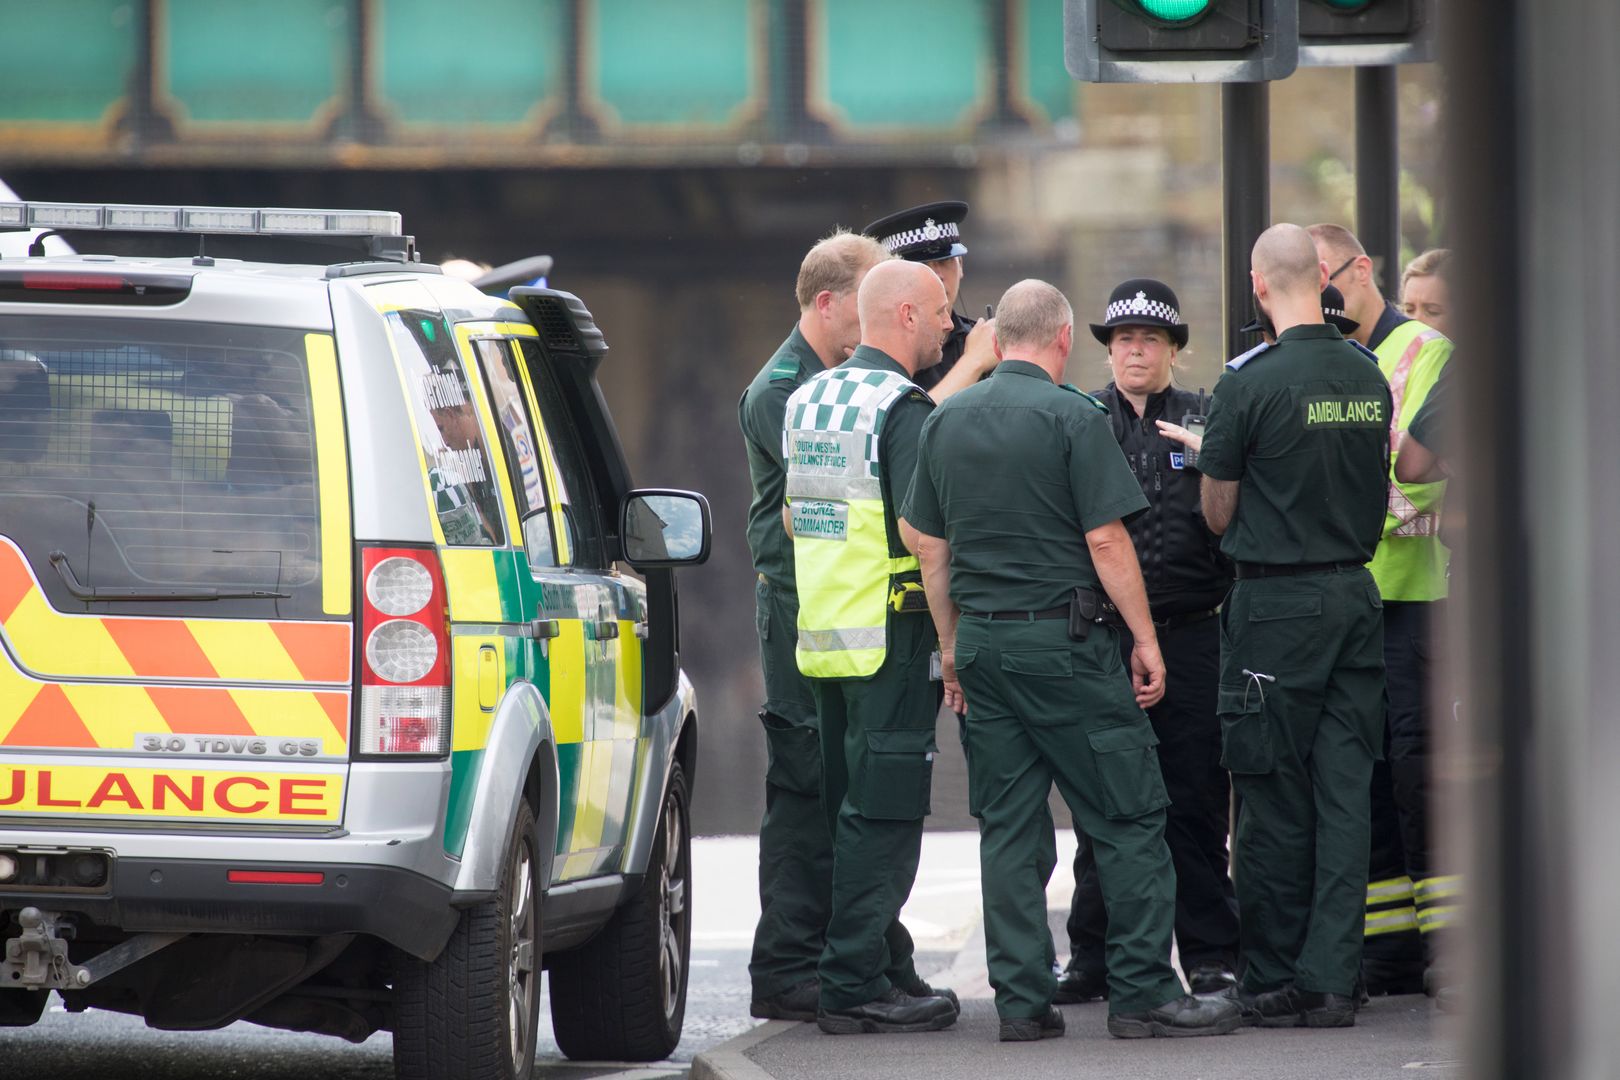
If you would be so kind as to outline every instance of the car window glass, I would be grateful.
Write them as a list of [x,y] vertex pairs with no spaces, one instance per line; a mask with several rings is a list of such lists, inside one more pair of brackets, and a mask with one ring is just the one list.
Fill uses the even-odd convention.
[[526,338],[518,341],[537,396],[543,425],[547,434],[559,475],[559,489],[556,494],[569,530],[575,565],[596,568],[607,568],[605,540],[587,461],[561,390],[536,344]]
[[488,451],[463,369],[442,316],[434,312],[405,310],[389,312],[387,318],[407,386],[429,475],[433,503],[447,544],[458,546],[499,546],[505,542],[499,502]]
[[[58,610],[235,617],[319,618],[323,615],[320,505],[305,331],[147,319],[73,319],[0,316],[0,535],[19,547],[51,602]],[[110,604],[85,597],[90,589],[172,591],[171,600]]]
[[534,429],[523,394],[510,341],[503,339],[476,339],[474,344],[489,392],[500,435],[511,471],[511,479],[524,534],[524,544],[531,566],[543,567],[560,565],[551,530],[551,520],[539,440]]

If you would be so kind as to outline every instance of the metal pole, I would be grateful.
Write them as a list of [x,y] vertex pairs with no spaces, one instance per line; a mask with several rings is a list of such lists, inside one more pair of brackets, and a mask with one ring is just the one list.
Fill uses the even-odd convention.
[[1269,83],[1222,83],[1223,260],[1223,304],[1226,357],[1236,357],[1260,342],[1236,331],[1252,316],[1252,289],[1249,276],[1252,245],[1270,223],[1270,196]]
[[1385,297],[1395,298],[1401,271],[1397,83],[1397,69],[1393,66],[1355,68],[1356,134],[1356,197],[1358,237],[1379,268],[1378,283]]

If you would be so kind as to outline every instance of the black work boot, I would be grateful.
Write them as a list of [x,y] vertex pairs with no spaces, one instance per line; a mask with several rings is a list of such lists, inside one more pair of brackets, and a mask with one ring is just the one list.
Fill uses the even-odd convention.
[[960,1015],[960,1006],[957,994],[951,988],[938,988],[930,986],[919,977],[909,982],[896,983],[907,995],[918,998],[934,997],[943,999],[949,1002],[955,1011]]
[[942,1030],[955,1022],[958,1013],[948,1000],[941,997],[913,997],[897,987],[892,987],[876,999],[849,1009],[830,1010],[822,1008],[818,1011],[817,1022],[823,1032],[834,1035],[870,1033],[904,1033]]
[[1300,991],[1297,996],[1300,1005],[1303,1026],[1311,1028],[1338,1028],[1355,1026],[1356,997],[1326,992]]
[[1242,1016],[1238,1003],[1226,997],[1196,998],[1186,994],[1147,1011],[1124,1014],[1111,1013],[1106,1021],[1109,1035],[1123,1039],[1157,1037],[1190,1037],[1228,1034],[1242,1025]]
[[1065,1032],[1065,1024],[1063,1016],[1056,1008],[1050,1006],[1043,1017],[1002,1019],[999,1028],[999,1041],[1036,1041],[1042,1039],[1062,1037]]
[[813,976],[801,982],[767,998],[755,998],[750,1004],[750,1015],[757,1018],[810,1022],[816,1019],[819,1000],[819,980]]
[[1256,993],[1239,989],[1236,999],[1245,1025],[1272,1028],[1286,1028],[1303,1026],[1304,1021],[1298,991],[1291,984],[1277,989]]
[[1221,961],[1205,961],[1194,965],[1187,973],[1187,979],[1191,993],[1196,996],[1225,993],[1236,987],[1236,978],[1231,968]]
[[1106,970],[1085,965],[1077,958],[1072,958],[1058,979],[1054,1000],[1056,1004],[1076,1004],[1107,998],[1108,992]]

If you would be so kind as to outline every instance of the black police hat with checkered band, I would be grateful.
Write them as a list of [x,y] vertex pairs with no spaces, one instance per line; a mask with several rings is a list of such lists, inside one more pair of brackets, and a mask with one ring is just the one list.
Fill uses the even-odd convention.
[[1186,347],[1191,328],[1181,320],[1178,297],[1170,287],[1155,279],[1130,279],[1117,286],[1111,295],[1102,324],[1089,324],[1094,337],[1105,346],[1110,343],[1114,329],[1121,326],[1144,326],[1165,328],[1178,349]]
[[968,212],[968,205],[960,201],[941,201],[909,208],[873,221],[862,229],[863,234],[878,240],[893,256],[912,262],[932,262],[967,254],[967,248],[961,243],[960,224]]
[[[1344,337],[1350,337],[1359,327],[1359,322],[1348,317],[1345,311],[1345,299],[1341,291],[1330,284],[1323,288],[1321,295],[1322,310],[1325,322],[1336,327]],[[1272,328],[1268,319],[1257,310],[1255,317],[1238,329],[1240,333],[1271,333]]]

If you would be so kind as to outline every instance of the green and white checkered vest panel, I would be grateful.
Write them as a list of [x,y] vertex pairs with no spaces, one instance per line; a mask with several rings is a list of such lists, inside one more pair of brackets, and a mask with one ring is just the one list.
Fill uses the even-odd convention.
[[787,471],[785,492],[791,515],[795,573],[800,601],[796,655],[799,668],[805,676],[825,678],[860,677],[876,673],[886,656],[889,598],[894,575],[918,569],[915,557],[891,558],[882,493],[881,432],[890,408],[916,386],[900,375],[878,370],[841,367],[814,376],[791,396],[786,406],[783,453]]

